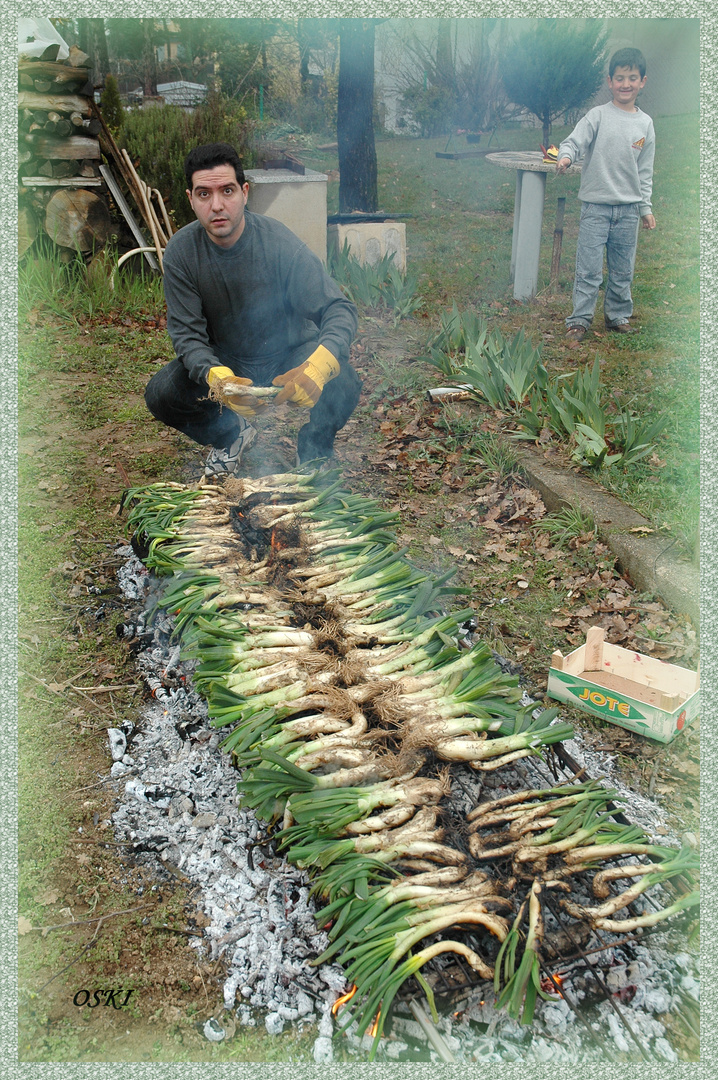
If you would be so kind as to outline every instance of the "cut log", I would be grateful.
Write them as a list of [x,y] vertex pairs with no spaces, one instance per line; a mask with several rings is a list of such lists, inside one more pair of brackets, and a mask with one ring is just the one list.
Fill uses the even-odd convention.
[[19,89],[30,90],[34,89],[34,84],[32,76],[28,74],[21,72],[19,75]]
[[87,67],[75,67],[59,62],[22,62],[18,65],[20,82],[22,86],[26,87],[28,78],[31,84],[35,78],[44,78],[49,80],[57,86],[75,85],[79,88],[87,82],[89,73]]
[[75,67],[85,67],[89,61],[89,55],[85,53],[75,45],[71,45],[69,52],[69,64]]
[[91,112],[90,100],[80,95],[66,94],[43,94],[26,91],[20,91],[18,95],[18,109],[28,108],[33,109],[53,110],[65,114],[69,114],[73,112],[78,112],[84,116],[89,116]]
[[79,128],[83,127],[85,122],[81,114],[77,112],[70,113],[69,121],[72,126]]
[[103,200],[93,193],[84,189],[70,190],[58,190],[47,203],[45,219],[45,231],[52,240],[60,246],[86,252],[103,246],[109,239],[112,233],[112,223],[108,208]]
[[94,117],[82,121],[83,130],[86,135],[97,136],[102,132],[102,126],[99,120]]
[[29,207],[21,205],[18,210],[18,258],[21,258],[32,244],[37,236],[38,228],[37,218]]
[[73,129],[73,127],[68,119],[62,118],[54,123],[54,134],[58,137],[65,137],[69,136]]
[[31,134],[25,136],[25,140],[32,146],[37,156],[55,159],[100,159],[101,155],[99,142],[94,139],[81,136],[73,136],[62,139],[53,139],[43,135]]
[[78,161],[59,160],[52,162],[52,176],[55,178],[64,178],[78,175]]
[[40,78],[35,78],[33,81],[33,87],[36,92],[43,94],[48,93],[52,87],[52,80]]

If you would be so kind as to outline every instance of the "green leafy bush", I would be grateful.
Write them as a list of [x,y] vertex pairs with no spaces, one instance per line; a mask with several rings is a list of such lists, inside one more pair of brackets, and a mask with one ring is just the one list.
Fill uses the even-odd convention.
[[186,189],[183,167],[187,153],[196,146],[219,141],[229,143],[235,147],[246,169],[255,163],[251,143],[254,126],[244,108],[218,94],[209,95],[206,103],[189,112],[178,106],[165,106],[127,112],[122,130],[122,143],[133,159],[138,161],[138,170],[141,177],[150,187],[158,189],[172,214],[177,228],[195,219],[185,193]]

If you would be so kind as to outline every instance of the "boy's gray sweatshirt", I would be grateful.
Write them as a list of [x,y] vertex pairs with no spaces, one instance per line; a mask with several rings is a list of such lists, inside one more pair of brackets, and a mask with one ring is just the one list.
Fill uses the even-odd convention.
[[638,108],[635,112],[628,112],[610,102],[592,109],[580,120],[573,131],[560,145],[557,158],[568,157],[572,164],[583,157],[580,187],[578,197],[581,201],[613,205],[639,203],[641,217],[651,213],[652,178],[655,147],[655,135],[651,118]]
[[321,260],[283,224],[274,219],[245,211],[245,228],[236,243],[226,250],[213,242],[198,221],[183,227],[169,241],[164,256],[164,288],[167,305],[167,328],[177,355],[194,382],[203,383],[210,368],[222,364],[251,379],[257,385],[268,384],[277,372],[285,370],[288,357],[300,364],[321,343],[341,362],[346,364],[357,325],[356,309],[325,270]]

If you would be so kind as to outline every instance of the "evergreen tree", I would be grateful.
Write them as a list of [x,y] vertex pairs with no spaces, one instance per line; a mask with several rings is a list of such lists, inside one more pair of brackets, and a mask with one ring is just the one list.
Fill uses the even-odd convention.
[[115,137],[123,125],[124,113],[120,97],[117,81],[113,75],[108,74],[105,79],[105,83],[100,102],[103,117]]
[[507,50],[504,60],[503,81],[510,99],[538,117],[543,126],[543,144],[548,146],[552,121],[567,111],[584,106],[601,86],[604,76],[607,36],[600,19],[546,19],[529,20],[530,25],[521,30]]

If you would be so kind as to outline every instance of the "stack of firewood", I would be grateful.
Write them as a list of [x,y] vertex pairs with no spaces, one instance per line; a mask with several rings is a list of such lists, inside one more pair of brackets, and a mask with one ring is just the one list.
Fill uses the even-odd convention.
[[84,179],[99,176],[100,146],[97,138],[100,128],[99,122],[90,114],[94,87],[88,80],[87,55],[74,48],[71,61],[64,62],[20,59],[18,72],[19,92],[18,98],[19,118],[19,162],[21,178],[39,177],[54,178],[80,177]]
[[20,58],[18,68],[18,99],[20,210],[19,255],[24,254],[42,228],[71,259],[77,251],[90,252],[105,245],[112,232],[111,220],[106,201],[90,189],[103,187],[100,171],[101,149],[98,137],[102,125],[93,110],[94,86],[89,79],[88,56],[73,45],[68,60]]

